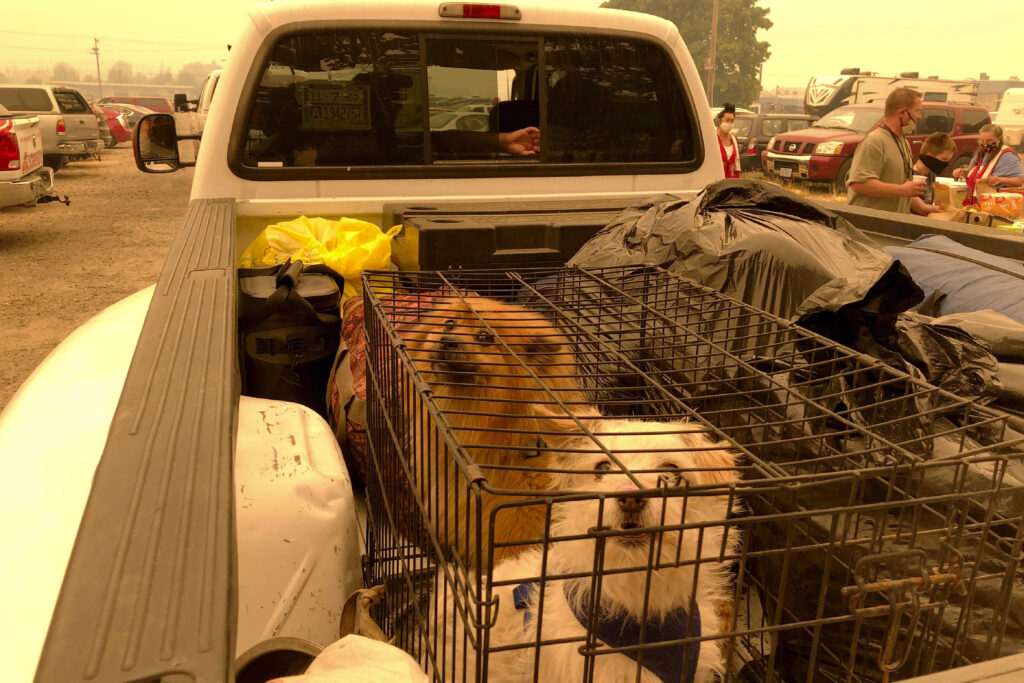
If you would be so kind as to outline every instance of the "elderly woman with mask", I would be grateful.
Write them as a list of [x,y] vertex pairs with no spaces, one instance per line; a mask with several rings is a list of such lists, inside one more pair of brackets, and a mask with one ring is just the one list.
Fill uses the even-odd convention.
[[740,153],[738,140],[732,133],[735,117],[735,106],[727,102],[716,117],[717,126],[716,130],[724,171],[726,178],[740,178]]
[[1018,155],[1013,149],[1004,145],[1002,140],[1003,134],[1001,127],[990,123],[980,128],[978,149],[967,166],[958,168],[953,171],[953,178],[966,180],[968,192],[964,202],[964,206],[974,205],[978,203],[978,182],[984,179],[998,190],[1021,187],[1024,183],[1024,168]]

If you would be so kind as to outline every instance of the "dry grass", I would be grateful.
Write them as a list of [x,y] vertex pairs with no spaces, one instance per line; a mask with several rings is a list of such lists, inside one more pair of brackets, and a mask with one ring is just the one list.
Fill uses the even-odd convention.
[[845,194],[838,194],[831,191],[830,186],[823,184],[817,184],[766,176],[762,171],[751,171],[741,173],[741,178],[761,181],[777,185],[797,195],[811,199],[844,203],[848,200]]

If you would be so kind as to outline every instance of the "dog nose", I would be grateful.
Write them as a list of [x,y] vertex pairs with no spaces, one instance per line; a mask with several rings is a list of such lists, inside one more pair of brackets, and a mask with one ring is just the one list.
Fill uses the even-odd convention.
[[[628,513],[635,513],[641,511],[645,506],[647,501],[643,498],[617,498],[617,503],[622,511]],[[625,484],[618,487],[617,491],[634,491],[638,490],[636,486],[629,484]]]
[[441,346],[442,350],[454,350],[458,348],[458,341],[455,337],[451,335],[445,334],[440,338]]

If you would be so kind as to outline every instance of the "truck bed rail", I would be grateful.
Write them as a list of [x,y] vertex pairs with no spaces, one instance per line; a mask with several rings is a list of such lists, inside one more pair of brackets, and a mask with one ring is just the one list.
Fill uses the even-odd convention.
[[234,200],[193,200],[162,270],[109,433],[50,626],[35,680],[40,681],[227,681],[233,656],[236,603],[232,461],[236,430],[239,383],[236,356],[236,275],[233,267],[235,213]]

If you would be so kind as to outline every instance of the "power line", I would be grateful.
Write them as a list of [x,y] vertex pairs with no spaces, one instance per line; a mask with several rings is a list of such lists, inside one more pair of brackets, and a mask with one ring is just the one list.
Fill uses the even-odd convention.
[[[104,38],[104,42],[119,42],[149,45],[173,45],[198,47],[224,47],[224,43],[184,43],[180,41],[164,41],[123,38],[116,37],[114,38]],[[86,40],[82,35],[78,34],[43,32],[16,31],[0,29],[0,34],[5,34],[31,36],[75,38]],[[0,47],[10,47],[4,46],[0,45]]]
[[[139,48],[110,48],[118,53],[181,52],[209,52],[217,50],[218,48],[211,47],[209,48],[155,48],[151,49]],[[67,54],[72,53],[77,53],[83,51],[91,54],[91,50],[82,50],[82,48],[58,48],[29,46],[7,45],[0,45],[0,49],[8,49],[29,50],[58,52]],[[219,49],[226,49],[225,45]]]

